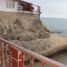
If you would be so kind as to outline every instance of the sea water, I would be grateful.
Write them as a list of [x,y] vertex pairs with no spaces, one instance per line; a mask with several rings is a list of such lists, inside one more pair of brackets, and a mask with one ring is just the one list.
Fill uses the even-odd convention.
[[50,32],[59,33],[60,34],[67,35],[67,19],[61,18],[46,18],[45,17],[41,18],[41,19],[43,23],[43,24],[47,26]]

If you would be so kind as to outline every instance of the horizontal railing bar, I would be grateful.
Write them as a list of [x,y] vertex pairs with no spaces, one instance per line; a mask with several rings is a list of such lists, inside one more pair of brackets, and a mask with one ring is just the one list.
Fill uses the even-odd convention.
[[40,14],[38,12],[34,11],[33,12],[29,11],[21,11],[18,13],[23,13],[34,14]]
[[30,55],[38,60],[50,65],[52,65],[54,67],[67,67],[66,65],[60,63],[55,61],[43,56],[36,53],[32,51],[26,49],[22,47],[17,44],[15,44],[4,39],[1,39],[0,37],[0,41],[3,42],[4,42],[9,45],[12,46],[16,47],[18,49],[25,54],[26,54]]

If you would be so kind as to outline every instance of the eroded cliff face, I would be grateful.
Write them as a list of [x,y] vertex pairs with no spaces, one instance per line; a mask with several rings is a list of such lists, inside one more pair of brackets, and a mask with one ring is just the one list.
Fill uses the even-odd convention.
[[44,25],[43,27],[41,20],[39,19],[37,14],[29,13],[16,13],[4,12],[0,12],[0,34],[14,33],[18,33],[29,32],[35,32],[33,33],[37,32],[46,31],[47,29]]

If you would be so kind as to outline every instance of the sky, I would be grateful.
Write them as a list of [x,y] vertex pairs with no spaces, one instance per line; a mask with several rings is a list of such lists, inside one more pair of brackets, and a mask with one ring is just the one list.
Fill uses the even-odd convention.
[[24,0],[30,2],[36,5],[36,4],[40,6],[41,8],[41,13],[42,11],[41,17],[46,17],[59,18],[67,18],[67,0]]

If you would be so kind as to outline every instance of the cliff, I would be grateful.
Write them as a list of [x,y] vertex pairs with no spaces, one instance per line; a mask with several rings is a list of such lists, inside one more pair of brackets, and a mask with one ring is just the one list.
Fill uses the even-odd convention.
[[67,40],[66,42],[67,38],[67,37],[60,36],[55,34],[52,34],[45,31],[47,30],[48,31],[46,27],[44,26],[43,25],[38,15],[37,14],[29,13],[14,13],[0,12],[0,36],[5,39],[11,41],[11,42],[19,44],[20,46],[25,48],[36,52],[42,54],[46,56],[50,55],[59,51],[67,48]]
[[29,32],[35,32],[33,33],[38,32],[45,31],[48,29],[44,26],[43,25],[40,19],[39,19],[37,14],[31,13],[23,13],[25,12],[21,13],[16,13],[12,12],[14,13],[6,12],[0,12],[0,34],[14,33],[18,33]]

